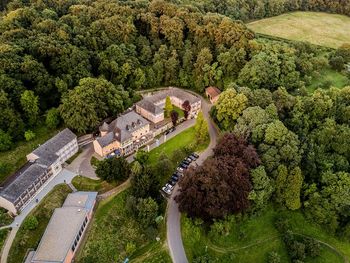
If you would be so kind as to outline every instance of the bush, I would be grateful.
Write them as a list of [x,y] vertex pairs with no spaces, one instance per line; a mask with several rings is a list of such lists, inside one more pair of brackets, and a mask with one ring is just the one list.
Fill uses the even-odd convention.
[[39,223],[36,217],[34,216],[28,216],[25,220],[23,224],[23,228],[26,230],[35,230],[38,226]]
[[12,146],[12,138],[9,134],[4,132],[4,131],[0,129],[0,151],[4,151],[9,150]]
[[329,59],[329,63],[332,68],[333,69],[339,71],[343,70],[344,68],[344,61],[343,57],[339,56],[334,56]]
[[280,255],[277,252],[273,251],[269,253],[268,256],[267,261],[265,262],[272,263],[280,263],[281,261]]
[[57,127],[59,125],[60,121],[60,116],[57,108],[51,108],[47,113],[45,122],[48,128],[53,129]]
[[25,134],[24,134],[26,141],[30,141],[34,139],[36,135],[33,131],[29,130],[25,131]]

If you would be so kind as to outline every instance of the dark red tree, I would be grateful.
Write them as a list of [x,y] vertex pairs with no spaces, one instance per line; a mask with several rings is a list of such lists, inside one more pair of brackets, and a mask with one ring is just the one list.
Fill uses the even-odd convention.
[[189,101],[187,100],[185,100],[182,105],[183,110],[185,119],[187,119],[190,111],[191,111],[191,106]]
[[205,161],[202,166],[189,169],[184,177],[179,183],[180,189],[180,194],[174,199],[178,202],[180,211],[186,213],[191,217],[199,217],[206,221],[210,221],[216,218],[224,218],[226,215],[244,211],[249,207],[248,195],[252,188],[249,176],[249,170],[260,164],[260,160],[254,147],[248,144],[246,140],[235,136],[231,134],[226,134],[219,141],[217,146],[214,150],[214,157]]
[[179,113],[177,111],[173,110],[170,114],[173,125],[174,126],[176,126],[177,120],[178,122]]

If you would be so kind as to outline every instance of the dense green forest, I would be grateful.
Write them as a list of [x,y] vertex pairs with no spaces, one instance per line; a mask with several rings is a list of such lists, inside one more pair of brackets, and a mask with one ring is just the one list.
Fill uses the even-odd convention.
[[[32,137],[31,130],[44,120],[48,127],[54,128],[61,123],[80,133],[94,130],[105,117],[117,115],[138,99],[136,90],[172,85],[203,92],[206,86],[215,85],[225,90],[212,114],[222,130],[229,131],[246,139],[243,144],[259,155],[259,166],[249,167],[248,180],[245,189],[255,191],[251,195],[244,194],[244,208],[262,209],[271,199],[290,209],[305,208],[306,213],[318,223],[326,225],[333,232],[350,237],[350,180],[350,141],[350,88],[337,89],[331,88],[329,83],[323,83],[314,93],[306,88],[326,68],[344,72],[344,64],[350,62],[350,45],[345,45],[336,50],[325,49],[305,43],[276,41],[259,38],[240,21],[234,19],[248,20],[277,15],[286,11],[301,10],[325,11],[350,15],[350,1],[253,0],[201,1],[107,1],[77,0],[23,1],[15,0],[8,3],[0,19],[0,152],[12,148],[14,142]],[[222,161],[226,156],[220,154],[218,160]],[[6,1],[2,1],[0,7],[4,8]]]

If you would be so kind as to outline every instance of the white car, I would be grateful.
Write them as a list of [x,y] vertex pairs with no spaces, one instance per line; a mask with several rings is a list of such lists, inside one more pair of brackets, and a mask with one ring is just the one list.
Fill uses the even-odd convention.
[[166,187],[172,191],[174,188],[175,187],[168,183],[164,186]]
[[168,195],[172,194],[171,193],[171,190],[165,186],[163,188],[162,186],[162,191]]
[[179,167],[176,169],[180,172],[183,172],[185,170],[181,167]]

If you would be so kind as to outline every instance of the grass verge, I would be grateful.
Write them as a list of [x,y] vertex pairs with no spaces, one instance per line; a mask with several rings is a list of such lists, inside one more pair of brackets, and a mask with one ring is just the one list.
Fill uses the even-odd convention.
[[77,176],[73,178],[72,183],[77,190],[82,191],[96,191],[99,193],[103,193],[108,191],[112,189],[117,186],[117,183],[111,182],[113,183],[109,183],[103,180],[95,180],[82,176]]
[[27,217],[31,216],[35,216],[39,223],[36,229],[32,230],[26,229],[22,224],[19,229],[10,250],[8,258],[8,263],[17,263],[22,262],[26,254],[27,250],[31,248],[35,249],[38,245],[43,234],[52,215],[55,208],[61,207],[68,194],[72,191],[66,184],[62,184],[56,186],[38,205]]
[[[132,217],[128,213],[126,209],[126,201],[130,190],[126,190],[119,194],[106,199],[99,203],[93,220],[91,226],[85,245],[77,257],[76,262],[116,262],[123,262],[127,257],[131,259],[131,262],[150,262],[148,263],[159,262],[170,263],[171,261],[164,247],[164,234],[161,234],[161,241],[157,242],[152,231],[141,229],[139,223]],[[161,227],[165,229],[165,226],[159,226]]]
[[4,229],[0,230],[0,250],[1,250],[8,235],[11,229],[9,228]]
[[0,182],[3,182],[6,178],[17,170],[26,163],[26,155],[35,149],[38,145],[43,143],[56,134],[57,134],[58,130],[49,130],[46,126],[42,125],[44,126],[40,126],[32,130],[37,135],[33,140],[28,142],[24,141],[19,142],[15,145],[14,149],[4,152],[0,152],[0,164],[3,168],[0,171]]
[[[278,253],[281,258],[281,262],[289,262],[287,252],[277,230],[274,228],[274,219],[282,213],[289,218],[292,227],[292,231],[299,234],[307,235],[324,242],[334,247],[341,253],[345,255],[349,258],[350,254],[350,243],[339,240],[326,232],[320,227],[307,221],[300,211],[280,211],[270,207],[257,216],[245,217],[231,221],[226,226],[229,230],[227,234],[223,235],[219,235],[217,231],[210,231],[209,227],[187,218],[186,216],[182,215],[181,224],[182,235],[185,249],[189,262],[192,262],[194,258],[207,252],[210,255],[216,258],[221,262],[266,262],[268,253],[274,251]],[[320,256],[314,259],[308,259],[304,262],[325,262],[329,263],[344,262],[343,258],[326,246],[322,245]]]
[[2,208],[0,208],[0,227],[3,226],[10,225],[13,220],[13,218],[6,212],[8,211]]

